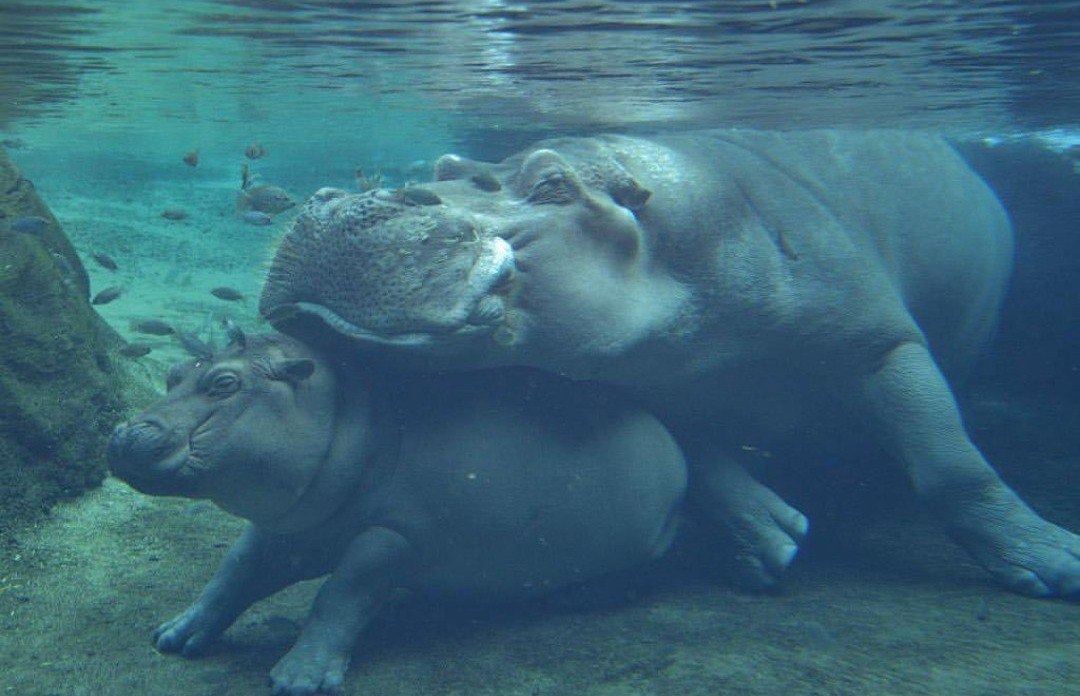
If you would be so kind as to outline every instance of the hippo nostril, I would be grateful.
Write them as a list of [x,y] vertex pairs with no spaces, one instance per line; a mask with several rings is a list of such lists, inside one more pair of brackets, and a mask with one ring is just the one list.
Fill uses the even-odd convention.
[[124,446],[125,425],[121,424],[116,426],[107,444],[106,452],[106,456],[111,466],[115,466],[115,463],[121,460],[123,456]]
[[505,301],[501,298],[494,295],[490,295],[482,298],[474,307],[468,318],[468,323],[476,325],[493,325],[500,322],[505,314]]
[[161,456],[171,448],[167,432],[159,422],[148,420],[144,420],[128,424],[120,424],[115,428],[107,446],[106,455],[111,467],[115,468],[134,461],[142,462],[149,461]]
[[515,268],[513,263],[509,263],[503,265],[491,288],[491,292],[497,294],[502,293],[508,290],[512,284]]

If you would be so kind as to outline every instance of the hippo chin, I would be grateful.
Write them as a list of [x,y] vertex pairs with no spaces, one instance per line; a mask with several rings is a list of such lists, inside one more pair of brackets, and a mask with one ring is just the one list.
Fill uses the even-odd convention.
[[312,199],[279,249],[260,308],[280,330],[299,334],[328,328],[366,354],[424,370],[521,365],[625,387],[674,429],[694,471],[691,496],[735,541],[737,562],[750,583],[772,585],[790,562],[807,527],[805,518],[739,468],[746,452],[768,450],[778,459],[863,459],[883,453],[906,470],[918,494],[981,564],[1012,589],[1039,596],[1080,594],[1080,537],[1041,519],[1002,482],[967,436],[946,377],[964,375],[993,330],[1012,264],[1011,226],[996,197],[941,138],[893,131],[776,133],[725,131],[642,138],[611,136],[549,140],[495,165],[447,155],[436,163],[435,182],[413,200],[390,191]]
[[327,574],[297,642],[270,672],[276,694],[338,693],[355,640],[395,587],[455,598],[509,600],[532,596],[658,558],[670,545],[686,481],[685,463],[673,439],[656,419],[603,392],[535,372],[471,373],[440,378],[390,379],[349,361],[333,360],[283,335],[247,339],[239,334],[226,350],[178,365],[170,374],[166,398],[115,432],[107,451],[113,473],[147,493],[204,497],[252,522],[192,606],[154,632],[157,650],[195,655],[219,636],[253,603],[299,581]]

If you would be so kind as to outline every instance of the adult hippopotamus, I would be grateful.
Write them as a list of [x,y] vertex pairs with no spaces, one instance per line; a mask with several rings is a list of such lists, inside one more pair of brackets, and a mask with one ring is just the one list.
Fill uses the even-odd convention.
[[245,338],[240,334],[225,350],[177,365],[170,373],[166,397],[114,433],[107,451],[113,473],[145,493],[209,498],[226,510],[252,521],[192,607],[156,629],[157,649],[191,655],[203,649],[253,603],[299,581],[328,573],[297,642],[271,671],[275,694],[299,695],[339,689],[354,642],[392,589],[403,587],[436,594],[478,599],[527,597],[656,558],[669,546],[685,484],[685,464],[673,439],[655,418],[604,393],[539,373],[472,373],[444,378],[388,379],[351,362],[332,361],[293,339],[277,336]]
[[998,477],[966,433],[946,376],[963,376],[992,332],[1011,268],[1012,242],[1008,218],[995,196],[942,138],[905,131],[766,133],[726,130],[649,138],[612,136],[548,140],[494,165],[444,155],[424,191],[378,191],[356,196],[325,188],[313,197],[280,246],[261,299],[261,312],[283,331],[313,335],[322,325],[370,354],[426,370],[522,365],[625,387],[674,429],[691,464],[691,497],[735,538],[739,565],[752,583],[771,585],[790,562],[807,527],[805,518],[735,465],[745,453],[772,453],[770,461],[886,457],[903,467],[919,495],[963,546],[1004,585],[1033,596],[1080,593],[1080,538],[1038,516]]

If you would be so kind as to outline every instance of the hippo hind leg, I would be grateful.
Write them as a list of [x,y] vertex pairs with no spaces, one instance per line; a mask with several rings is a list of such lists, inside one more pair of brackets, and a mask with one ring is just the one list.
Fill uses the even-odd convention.
[[952,392],[926,347],[915,343],[903,343],[890,351],[877,370],[865,378],[860,395],[860,411],[866,413],[892,453],[904,466],[921,500],[942,520],[951,536],[1004,585],[1018,592],[1034,596],[1062,596],[1080,599],[1080,537],[1038,516],[998,476],[966,434]]
[[803,514],[789,505],[774,492],[754,479],[736,461],[714,455],[703,457],[691,456],[690,501],[697,516],[718,529],[723,536],[722,540],[733,548],[734,573],[736,580],[746,587],[756,590],[767,590],[775,587],[796,556],[801,542],[808,532],[808,520]]

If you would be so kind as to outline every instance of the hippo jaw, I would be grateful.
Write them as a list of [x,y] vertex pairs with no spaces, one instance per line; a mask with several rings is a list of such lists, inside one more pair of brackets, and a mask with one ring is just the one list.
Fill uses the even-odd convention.
[[512,245],[502,237],[492,236],[466,243],[479,247],[471,266],[446,269],[445,282],[440,286],[440,277],[425,280],[433,286],[429,296],[441,298],[437,303],[419,302],[411,307],[406,303],[396,309],[393,322],[384,326],[376,326],[350,311],[352,307],[349,301],[326,302],[316,293],[306,292],[291,282],[273,274],[267,284],[260,305],[260,312],[276,327],[288,333],[294,319],[315,318],[334,333],[361,345],[426,350],[443,346],[457,346],[504,331],[508,318],[508,302],[518,275]]

